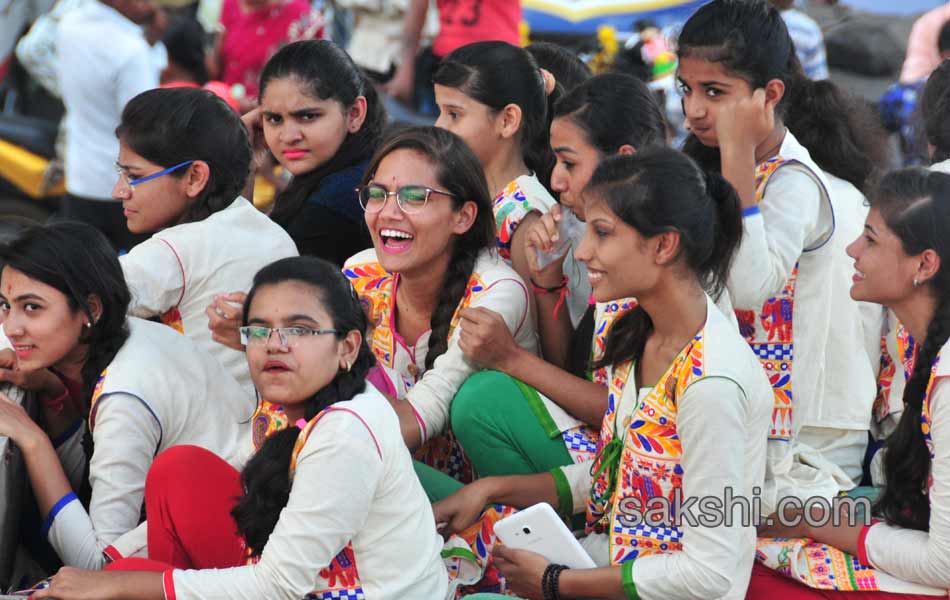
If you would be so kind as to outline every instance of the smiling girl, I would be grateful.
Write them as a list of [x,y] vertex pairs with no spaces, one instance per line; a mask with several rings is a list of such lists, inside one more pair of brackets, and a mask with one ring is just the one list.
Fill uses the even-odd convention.
[[346,259],[369,245],[364,232],[360,207],[354,188],[359,184],[369,159],[377,147],[386,116],[375,90],[344,51],[330,41],[302,41],[285,46],[268,61],[260,80],[260,107],[243,118],[255,130],[262,129],[263,140],[283,168],[294,176],[289,187],[278,196],[271,217],[289,233],[301,254],[321,257],[341,265]]
[[852,298],[887,305],[920,344],[903,392],[904,410],[884,452],[885,486],[873,512],[882,522],[810,526],[804,522],[795,527],[773,526],[760,531],[759,554],[763,564],[756,564],[747,598],[758,600],[764,598],[906,598],[945,597],[950,584],[950,393],[948,363],[943,355],[950,335],[950,273],[944,261],[950,260],[947,232],[950,227],[950,175],[907,168],[887,175],[871,198],[871,207],[862,235],[847,247],[856,271],[851,288]]
[[[607,367],[610,384],[609,406],[603,419],[596,461],[537,475],[483,478],[434,506],[437,520],[447,522],[449,532],[467,527],[490,502],[522,508],[542,501],[586,516],[586,534],[581,544],[599,568],[563,570],[535,553],[494,546],[494,560],[514,594],[527,598],[743,598],[755,552],[755,528],[729,514],[734,525],[695,526],[691,519],[662,510],[658,520],[647,509],[681,498],[723,498],[727,492],[751,496],[764,479],[767,427],[773,402],[771,389],[754,355],[706,290],[721,294],[742,233],[738,197],[719,175],[706,175],[686,156],[669,149],[652,148],[630,156],[608,158],[596,169],[585,195],[588,229],[575,254],[587,265],[595,298],[600,302],[635,296],[640,304],[616,320],[608,336],[606,353],[597,365]],[[542,580],[553,580],[554,596]]]
[[459,342],[459,318],[463,309],[483,307],[499,313],[518,345],[536,351],[536,337],[528,316],[528,295],[521,278],[492,251],[494,232],[488,192],[476,157],[458,136],[433,126],[406,129],[390,138],[372,161],[359,194],[374,247],[349,259],[344,269],[369,312],[372,329],[371,344],[380,364],[373,380],[394,402],[403,420],[403,431],[410,449],[428,442],[417,458],[461,481],[472,480],[471,466],[454,439],[449,426],[450,407],[461,386],[479,369],[464,358]]
[[140,524],[146,474],[156,454],[176,444],[197,444],[234,465],[243,459],[240,449],[250,433],[246,424],[254,406],[233,378],[208,354],[199,350],[189,339],[162,325],[126,316],[131,298],[115,253],[104,236],[88,225],[62,223],[33,227],[0,248],[0,321],[15,351],[14,361],[5,356],[1,367],[21,386],[39,392],[46,429],[33,422],[23,409],[0,396],[0,435],[9,436],[23,453],[43,524],[41,533],[66,565],[100,569],[107,561],[139,550],[145,541],[132,532]]
[[[784,22],[776,9],[766,1],[715,0],[699,9],[684,26],[679,39],[679,77],[690,134],[686,149],[708,168],[718,169],[737,190],[742,200],[745,235],[727,285],[743,334],[761,360],[775,390],[775,408],[770,447],[771,489],[765,496],[829,497],[855,486],[860,477],[876,383],[864,343],[861,309],[847,294],[846,236],[837,231],[853,231],[860,219],[851,199],[835,193],[822,171],[783,120],[791,104],[808,101],[811,83],[804,79]],[[847,121],[848,115],[834,112],[823,117]],[[824,143],[835,144],[842,140],[833,137]]]
[[151,90],[132,99],[125,108],[117,132],[120,147],[117,165],[120,173],[112,195],[122,203],[130,232],[154,234],[119,260],[132,295],[130,314],[144,318],[156,317],[189,337],[202,350],[216,358],[245,388],[248,399],[254,395],[244,355],[214,341],[207,327],[206,309],[217,294],[249,289],[252,274],[273,260],[298,254],[290,236],[240,195],[248,175],[250,152],[247,135],[236,113],[210,92],[185,88]]
[[440,556],[441,544],[430,507],[415,474],[395,416],[384,397],[364,380],[375,359],[363,338],[367,319],[349,282],[333,264],[310,256],[277,261],[258,272],[244,308],[244,326],[241,330],[253,379],[260,392],[283,410],[292,424],[272,433],[241,472],[202,448],[181,446],[159,456],[149,474],[146,496],[149,560],[123,560],[112,565],[108,574],[62,569],[47,590],[35,593],[33,598],[179,600],[219,597],[248,599],[353,598],[440,600],[446,596],[447,576]]

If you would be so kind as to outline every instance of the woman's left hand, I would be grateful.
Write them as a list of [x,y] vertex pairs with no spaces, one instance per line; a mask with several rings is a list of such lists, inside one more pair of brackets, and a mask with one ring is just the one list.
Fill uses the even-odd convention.
[[4,394],[0,393],[0,436],[8,437],[23,450],[32,442],[44,438],[45,434],[27,413],[22,406],[14,402]]
[[483,308],[465,308],[459,314],[461,319],[460,346],[466,358],[487,369],[491,369],[507,372],[508,366],[517,355],[519,347],[515,342],[510,331],[501,315],[491,310]]
[[529,551],[512,549],[499,544],[492,550],[495,563],[506,579],[510,589],[519,597],[528,600],[543,600],[543,592],[541,588],[541,581],[546,567],[551,563],[541,555]]

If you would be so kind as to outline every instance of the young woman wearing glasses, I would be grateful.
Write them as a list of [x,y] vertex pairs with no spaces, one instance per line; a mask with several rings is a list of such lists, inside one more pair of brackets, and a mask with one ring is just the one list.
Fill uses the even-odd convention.
[[381,600],[412,598],[445,599],[448,579],[440,555],[443,540],[437,535],[431,508],[416,477],[395,416],[385,399],[365,378],[376,360],[363,338],[367,318],[350,284],[334,265],[313,257],[295,257],[274,262],[256,275],[244,309],[242,334],[253,379],[262,394],[282,409],[290,422],[269,436],[241,472],[205,449],[182,445],[159,455],[149,473],[146,494],[149,560],[125,559],[112,564],[106,574],[65,568],[53,578],[51,587],[34,595],[69,600],[84,598],[192,599],[218,597],[245,599],[274,598],[373,598]]
[[0,352],[0,378],[39,393],[43,417],[36,424],[22,408],[0,395],[0,436],[9,436],[23,453],[38,510],[32,542],[35,548],[48,541],[64,564],[98,569],[111,559],[128,555],[145,545],[140,526],[146,475],[157,453],[177,444],[197,444],[234,465],[243,461],[253,405],[220,364],[185,337],[163,325],[127,316],[131,295],[112,246],[101,233],[86,224],[60,223],[28,229],[0,249],[0,323],[14,350]]
[[[464,359],[459,342],[459,315],[472,308],[483,307],[499,312],[518,344],[536,352],[536,337],[528,316],[528,293],[520,277],[492,251],[495,238],[491,202],[482,168],[472,150],[456,135],[432,126],[405,129],[387,140],[371,162],[359,194],[374,247],[351,258],[344,267],[344,274],[351,280],[369,314],[372,331],[369,340],[379,364],[370,379],[393,400],[400,415],[407,444],[413,449],[425,444],[416,456],[423,462],[463,481],[474,477],[469,464],[450,431],[449,418],[452,399],[477,368]],[[432,487],[441,479],[429,470],[420,468],[430,497],[443,495]]]
[[119,259],[133,297],[129,310],[135,317],[158,318],[191,338],[201,349],[215,357],[245,388],[247,398],[253,398],[253,388],[243,353],[215,342],[209,331],[206,310],[218,294],[248,290],[252,274],[273,260],[298,254],[292,238],[240,195],[248,174],[251,153],[246,132],[235,112],[213,94],[197,89],[153,89],[132,99],[124,110],[117,134],[121,145],[117,164],[119,175],[112,195],[122,202],[129,229],[135,233],[149,233],[153,236]]

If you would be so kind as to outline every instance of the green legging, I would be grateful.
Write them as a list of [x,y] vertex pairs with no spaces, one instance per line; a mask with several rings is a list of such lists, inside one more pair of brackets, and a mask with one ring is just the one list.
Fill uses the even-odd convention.
[[[472,463],[478,476],[498,476],[546,472],[573,462],[560,433],[541,403],[536,391],[499,371],[481,371],[470,377],[460,388],[451,405],[450,418],[452,429]],[[463,486],[458,481],[434,469],[416,461],[414,465],[417,475],[431,502],[437,502]]]
[[467,379],[453,399],[450,410],[451,427],[479,477],[541,473],[573,462],[559,430],[545,409],[536,391],[506,374],[496,371],[480,371]]

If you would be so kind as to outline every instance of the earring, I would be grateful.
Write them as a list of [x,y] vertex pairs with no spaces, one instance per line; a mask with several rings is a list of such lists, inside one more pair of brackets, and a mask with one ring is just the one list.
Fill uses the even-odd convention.
[[89,321],[88,320],[85,324],[85,328],[89,329],[90,328],[92,327],[92,323]]
[[350,361],[345,361],[344,364],[344,368],[345,372],[349,373],[351,370],[352,365]]
[[913,280],[913,287],[915,288],[919,287],[920,283],[918,278],[915,275],[915,277]]

